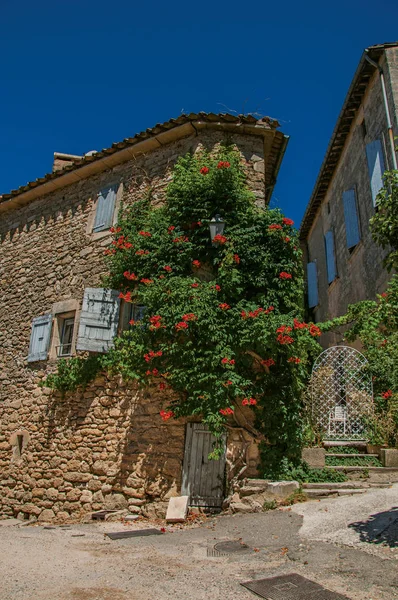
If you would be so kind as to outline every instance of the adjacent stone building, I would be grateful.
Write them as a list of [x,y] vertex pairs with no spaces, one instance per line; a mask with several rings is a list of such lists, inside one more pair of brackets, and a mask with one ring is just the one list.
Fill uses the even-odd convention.
[[[141,390],[118,379],[99,377],[85,389],[63,397],[40,385],[49,373],[55,370],[59,356],[70,356],[81,351],[105,351],[124,323],[117,292],[101,288],[101,276],[105,270],[104,251],[110,241],[110,229],[116,221],[121,203],[128,204],[139,198],[146,185],[152,185],[154,203],[162,203],[173,165],[180,155],[206,148],[211,150],[224,140],[233,143],[240,152],[250,187],[262,206],[269,201],[288,138],[277,129],[278,123],[268,118],[257,120],[251,117],[199,113],[181,116],[98,152],[91,151],[83,157],[56,153],[52,173],[0,197],[0,515],[36,516],[41,520],[76,518],[87,512],[104,508],[127,508],[136,513],[162,512],[168,497],[181,493],[184,461],[185,492],[191,484],[190,492],[200,498],[202,493],[191,478],[192,439],[205,434],[197,424],[181,420],[162,423],[158,412],[167,402],[163,392],[150,388]],[[255,441],[245,430],[236,429],[227,441],[227,477],[231,478],[246,465],[245,476],[256,473],[258,453]],[[213,505],[222,502],[225,461],[208,465],[204,442],[198,477],[219,482]]]
[[[369,220],[374,213],[375,199],[383,183],[382,178],[384,170],[398,168],[394,148],[394,136],[398,136],[398,43],[389,43],[370,47],[365,50],[353,79],[333,133],[300,229],[300,236],[307,273],[308,293],[308,306],[315,321],[321,321],[345,314],[349,304],[366,299],[372,299],[385,289],[389,276],[383,266],[384,251],[373,242],[369,228]],[[334,343],[331,338],[324,343]]]

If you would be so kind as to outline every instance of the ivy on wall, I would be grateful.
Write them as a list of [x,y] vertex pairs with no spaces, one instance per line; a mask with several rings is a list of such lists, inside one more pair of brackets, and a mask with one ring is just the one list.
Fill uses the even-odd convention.
[[[158,418],[166,419],[199,414],[216,436],[221,437],[227,422],[233,421],[236,411],[252,409],[255,413],[255,425],[264,438],[263,457],[269,472],[284,458],[298,460],[301,447],[302,392],[306,385],[313,356],[319,354],[319,327],[303,322],[303,277],[301,253],[293,223],[278,210],[257,207],[253,193],[247,187],[239,153],[229,146],[221,146],[216,154],[203,153],[181,157],[174,169],[164,205],[155,207],[150,191],[140,200],[122,209],[111,245],[105,252],[109,272],[105,283],[110,288],[120,290],[120,296],[125,302],[145,307],[142,318],[130,321],[130,329],[117,338],[113,350],[97,359],[97,367],[144,385],[151,384],[171,393],[164,396],[172,398]],[[49,377],[46,384],[64,390],[68,388],[67,372],[74,364],[73,390],[78,383],[77,371],[87,374],[82,357],[64,362],[61,371]],[[217,213],[225,220],[225,231],[210,243],[209,222]]]

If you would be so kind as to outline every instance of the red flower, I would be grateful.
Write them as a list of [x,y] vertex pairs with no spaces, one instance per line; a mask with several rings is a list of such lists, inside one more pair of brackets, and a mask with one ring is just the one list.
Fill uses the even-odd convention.
[[133,319],[129,321],[129,324],[133,326],[134,325],[136,324],[136,320],[135,322]]
[[234,383],[230,380],[229,380],[224,384],[228,386],[233,384]]
[[257,400],[256,399],[251,397],[249,400],[249,404],[251,405],[255,405],[257,404]]
[[255,310],[248,313],[248,317],[255,318],[257,318],[258,317],[260,313],[264,312],[263,308],[260,307]]
[[115,254],[116,250],[114,249],[107,249],[104,251],[104,255],[110,255]]
[[149,232],[145,231],[140,231],[139,234],[140,235],[144,237],[150,237],[153,235]]
[[139,256],[145,255],[149,254],[149,251],[148,250],[144,250],[143,249],[136,251],[136,253],[135,254]]
[[189,238],[185,236],[181,236],[174,239],[173,238],[173,243],[189,242]]
[[214,287],[214,288],[216,291],[217,292],[221,291],[221,288],[217,283]]
[[277,340],[280,344],[284,345],[285,344],[290,344],[294,342],[294,339],[291,337],[287,335],[283,335],[281,332],[277,337]]
[[187,313],[182,316],[182,320],[185,321],[190,321],[197,320],[197,316],[193,313]]
[[299,357],[290,357],[289,359],[288,357],[288,362],[298,364],[302,361],[301,360]]
[[193,267],[198,268],[200,268],[201,264],[199,260],[196,260],[192,261],[192,263]]
[[156,368],[152,370],[152,374],[153,376],[157,376],[159,373],[158,368],[157,370]]
[[269,225],[268,229],[271,230],[282,230],[282,225],[278,224],[272,224],[270,225]]
[[285,272],[282,272],[279,274],[279,278],[284,279],[291,279],[292,277],[293,276],[289,273]]
[[269,367],[275,365],[275,363],[274,359],[270,358],[268,359],[262,360],[261,363],[264,366]]
[[121,227],[116,227],[118,228],[111,227],[110,230],[111,233],[119,233],[121,231]]
[[233,414],[234,411],[233,408],[228,407],[224,409],[220,409],[219,413],[220,412],[224,416]]
[[160,350],[156,352],[155,352],[152,350],[150,350],[149,353],[145,354],[144,357],[144,358],[146,362],[150,362],[153,358],[162,356],[163,352]]
[[170,271],[171,273],[173,269],[168,265],[167,265],[163,267],[164,270],[170,273]]
[[145,374],[148,376],[149,376],[153,373],[149,370],[147,370]]
[[205,175],[209,172],[209,168],[205,166],[200,169],[200,173],[203,175]]
[[217,168],[220,169],[224,168],[228,168],[230,167],[230,163],[227,161],[219,161],[218,165],[217,163]]
[[197,224],[198,227],[202,226],[202,222],[200,221],[198,221]]
[[145,278],[143,278],[142,280],[141,278],[141,283],[146,284],[144,285],[149,285],[153,283],[153,280]]
[[244,398],[242,402],[242,405],[245,406],[249,405],[249,401],[248,398]]
[[159,385],[159,389],[162,390],[166,389],[167,386],[166,385],[164,382],[160,382]]
[[287,236],[283,238],[286,243],[290,242],[290,238]]
[[238,254],[234,254],[233,259],[235,263],[239,264],[240,262],[240,256],[239,258]]
[[159,279],[163,279],[166,277],[163,275],[161,275],[157,278]]
[[381,294],[381,297],[386,298],[388,297],[388,294],[385,292]]
[[227,242],[227,238],[224,236],[220,234],[218,234],[213,238],[213,242],[218,243],[222,245],[226,243]]
[[181,321],[175,325],[175,329],[179,331],[180,330],[189,328],[188,327],[188,323],[184,321]]
[[198,283],[194,283],[190,286],[193,288],[198,288],[199,286],[199,284]]
[[129,242],[126,242],[122,248],[127,249],[129,249],[133,247],[133,244]]
[[288,218],[283,218],[282,221],[284,225],[287,225],[292,226],[294,223],[294,221]]
[[303,329],[307,328],[307,324],[305,322],[301,322],[295,318],[294,319],[294,329]]
[[312,324],[309,329],[309,333],[314,337],[320,336],[321,335],[321,331],[320,328],[313,324]]
[[175,226],[172,225],[168,227],[168,232],[169,234],[173,232],[175,230]]
[[292,332],[292,328],[285,325],[280,326],[282,327],[277,328],[276,333]]
[[220,305],[219,303],[219,308],[223,310],[227,310],[231,308],[227,303],[221,303]]
[[235,365],[235,361],[234,359],[230,359],[226,357],[224,357],[221,361],[222,364],[226,364]]
[[167,412],[163,410],[161,412],[160,410],[160,415],[163,421],[166,421],[171,418],[175,416],[174,415],[173,411],[169,411]]
[[244,312],[242,309],[241,314],[242,319],[246,319],[247,318],[247,314],[245,310]]
[[230,359],[229,362],[230,365],[235,365],[235,360],[234,359]]
[[160,315],[156,315],[149,318],[149,322],[153,325],[157,325],[156,324],[161,322],[162,317]]
[[133,273],[128,272],[130,271],[125,271],[123,274],[125,278],[129,279],[130,280],[136,280],[139,278]]
[[392,397],[392,393],[393,394],[391,389],[390,389],[386,391],[381,394],[384,399],[388,399]]
[[122,299],[127,302],[132,302],[131,293],[129,290],[126,294],[121,293],[119,294],[119,298]]

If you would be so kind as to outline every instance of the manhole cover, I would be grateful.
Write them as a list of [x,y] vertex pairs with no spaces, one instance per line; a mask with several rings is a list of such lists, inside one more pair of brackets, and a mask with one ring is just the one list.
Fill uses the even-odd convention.
[[259,596],[267,600],[350,600],[346,596],[330,591],[318,584],[297,574],[287,575],[264,579],[251,581],[240,584]]
[[213,548],[208,548],[207,553],[208,556],[222,556],[227,555],[233,553],[241,553],[249,550],[249,546],[243,543],[238,540],[232,540],[230,541],[219,542],[212,547]]

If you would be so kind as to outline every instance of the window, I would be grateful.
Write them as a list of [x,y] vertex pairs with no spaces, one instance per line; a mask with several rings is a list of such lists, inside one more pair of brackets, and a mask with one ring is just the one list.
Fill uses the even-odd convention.
[[138,322],[139,321],[143,321],[146,307],[144,306],[122,301],[120,312],[121,313],[120,322],[120,330],[121,332],[129,330],[133,326],[129,323],[132,321]]
[[366,145],[366,150],[371,189],[373,204],[375,207],[377,195],[383,186],[383,175],[385,170],[381,139],[377,139]]
[[113,346],[113,341],[117,333],[120,306],[119,291],[99,288],[86,288],[84,292],[83,305],[80,317],[78,336],[76,347],[79,350],[83,350],[97,352],[105,352]]
[[347,249],[352,250],[359,243],[360,239],[359,217],[358,212],[355,189],[353,188],[343,192],[343,201],[346,233]]
[[95,217],[92,231],[95,233],[107,230],[112,226],[116,202],[117,185],[113,185],[103,189],[98,194],[97,203],[96,201]]
[[333,282],[337,278],[336,261],[335,257],[334,236],[332,230],[330,230],[324,235],[325,243],[326,260],[327,268],[327,279],[329,284]]
[[308,307],[313,308],[318,305],[318,281],[317,266],[315,262],[309,262],[307,265],[307,275],[308,297]]
[[59,337],[60,344],[56,348],[58,357],[63,357],[72,355],[72,346],[74,329],[75,317],[70,317],[66,318],[61,316],[58,318],[60,322],[60,339]]
[[31,333],[28,359],[27,357],[28,362],[34,362],[47,359],[50,341],[53,317],[50,313],[33,319]]

